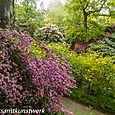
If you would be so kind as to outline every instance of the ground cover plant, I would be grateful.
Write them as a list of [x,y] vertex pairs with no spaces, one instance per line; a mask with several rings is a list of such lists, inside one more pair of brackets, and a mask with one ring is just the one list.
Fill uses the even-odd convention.
[[69,89],[73,87],[74,85],[74,81],[70,75],[69,66],[68,62],[64,63],[65,60],[61,62],[57,61],[58,57],[52,53],[50,48],[43,44],[42,43],[40,47],[46,52],[46,57],[39,58],[30,50],[32,42],[32,38],[26,34],[24,33],[19,33],[15,31],[1,30],[0,33],[0,85],[0,102],[1,100],[0,106],[3,108],[35,108],[44,108],[46,111],[48,115],[48,113],[65,112],[66,114],[70,111],[65,110],[63,106],[59,101],[60,97],[61,97],[66,94],[67,95],[70,91]]

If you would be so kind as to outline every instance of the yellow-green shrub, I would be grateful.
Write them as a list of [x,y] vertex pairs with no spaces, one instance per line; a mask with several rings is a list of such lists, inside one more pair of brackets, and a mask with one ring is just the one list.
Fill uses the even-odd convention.
[[115,75],[115,61],[114,59],[115,57],[104,57],[97,55],[99,54],[94,53],[92,54],[87,54],[76,56],[76,59],[75,57],[74,62],[70,60],[72,64],[72,69],[74,77],[78,84],[78,88],[73,90],[71,96],[75,98],[79,99],[83,102],[89,104],[94,107],[98,108],[103,109],[110,112],[115,112]]
[[37,42],[33,40],[33,42],[30,49],[31,49],[36,56],[40,58],[40,57],[45,55],[45,54],[44,50],[41,49],[39,43],[37,43]]
[[[52,49],[52,53],[56,54],[58,57],[58,59],[61,59],[59,57],[62,55],[68,57],[67,59],[70,58],[71,52],[70,50],[69,52],[69,48],[70,46],[65,43],[52,43],[54,42],[47,44],[48,47]],[[33,53],[34,57],[36,55],[38,57],[43,57],[44,56],[45,58],[46,52],[43,52],[45,51],[40,48],[40,43],[35,41],[33,41],[33,44],[31,46],[31,50],[32,50],[34,54]]]
[[69,50],[70,48],[70,46],[63,42],[64,43],[52,43],[54,42],[50,43],[49,42],[48,47],[49,47],[53,49],[53,52],[57,54],[58,55],[62,54],[68,57],[70,56],[71,51]]

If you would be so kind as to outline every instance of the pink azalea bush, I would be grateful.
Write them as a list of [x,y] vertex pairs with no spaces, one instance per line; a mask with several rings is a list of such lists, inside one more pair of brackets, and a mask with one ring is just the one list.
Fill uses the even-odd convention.
[[49,112],[55,112],[59,111],[64,112],[69,112],[64,109],[64,108],[62,104],[60,103],[59,99],[66,94],[69,94],[71,88],[74,87],[75,81],[71,78],[70,73],[70,66],[63,56],[61,57],[60,62],[56,55],[52,54],[52,50],[42,43],[40,48],[46,52],[46,57],[39,58],[35,55],[33,55],[33,53],[30,49],[31,44],[32,46],[32,38],[26,34],[22,33],[19,33],[15,31],[6,31],[0,30],[0,107],[5,108],[44,108]]
[[95,42],[87,42],[83,43],[80,43],[76,44],[76,45],[73,51],[76,52],[86,52],[89,47],[89,45],[93,45],[97,43]]

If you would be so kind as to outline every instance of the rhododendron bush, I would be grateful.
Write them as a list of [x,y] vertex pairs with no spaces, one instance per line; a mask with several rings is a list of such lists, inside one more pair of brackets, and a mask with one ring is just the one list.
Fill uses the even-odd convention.
[[0,30],[0,107],[5,108],[44,108],[50,112],[54,112],[59,111],[66,112],[63,106],[59,101],[60,97],[61,97],[70,92],[70,88],[74,87],[74,81],[71,77],[70,74],[70,67],[69,63],[65,60],[65,57],[61,57],[59,62],[59,60],[56,55],[52,54],[52,50],[45,45],[46,44],[41,44],[40,48],[46,52],[46,56],[41,56],[43,57],[39,58],[30,50],[30,46],[32,45],[32,38],[26,34],[15,32],[17,31]]
[[43,41],[50,42],[48,43],[53,42],[57,42],[55,43],[59,42],[57,43],[62,42],[65,40],[66,40],[62,32],[60,31],[58,26],[52,24],[48,24],[50,25],[45,26],[41,28],[40,28],[38,36],[39,36],[38,40]]

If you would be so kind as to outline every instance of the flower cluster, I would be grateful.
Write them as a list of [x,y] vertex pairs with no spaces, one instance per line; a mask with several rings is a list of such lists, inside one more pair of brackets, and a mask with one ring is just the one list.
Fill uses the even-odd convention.
[[60,97],[64,95],[69,93],[71,88],[74,86],[74,80],[71,78],[69,68],[69,64],[65,59],[65,57],[62,57],[62,61],[59,61],[57,56],[53,54],[52,55],[52,50],[45,45],[41,43],[41,48],[46,51],[46,57],[44,58],[33,57],[32,54],[32,50],[30,53],[30,46],[32,43],[32,38],[30,37],[26,34],[21,33],[17,33],[16,31],[11,32],[9,31],[0,31],[0,107],[7,108],[15,107],[16,108],[20,107],[23,108],[40,108],[44,107],[45,108],[50,112],[62,111],[62,109],[64,113],[63,105],[59,102]]
[[88,49],[90,45],[93,45],[97,43],[95,42],[84,42],[86,43],[82,43],[76,44],[76,45],[73,51],[76,52],[86,52],[87,51],[87,47]]
[[50,25],[40,28],[40,31],[38,36],[40,40],[43,40],[49,42],[61,42],[65,40],[63,39],[65,39],[63,34],[60,32],[58,27],[54,25]]

